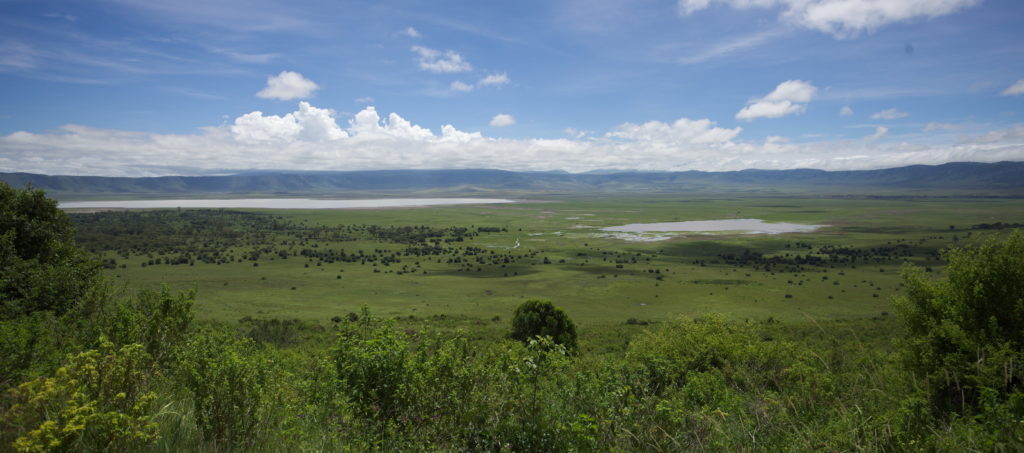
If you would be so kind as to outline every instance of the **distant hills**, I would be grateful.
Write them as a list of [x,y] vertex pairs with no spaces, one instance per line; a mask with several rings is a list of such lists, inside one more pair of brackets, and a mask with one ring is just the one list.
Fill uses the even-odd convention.
[[62,199],[150,196],[281,195],[391,195],[403,194],[432,195],[534,194],[635,193],[786,193],[805,192],[834,195],[851,194],[954,195],[975,194],[1024,196],[1024,162],[1000,162],[996,163],[950,163],[934,166],[918,165],[878,170],[848,171],[828,171],[807,169],[785,170],[748,170],[724,172],[620,172],[573,174],[557,172],[517,172],[496,170],[396,170],[336,172],[248,172],[222,176],[114,177],[46,175],[24,173],[0,173],[0,179],[15,187],[23,187],[28,184],[45,190],[52,196]]

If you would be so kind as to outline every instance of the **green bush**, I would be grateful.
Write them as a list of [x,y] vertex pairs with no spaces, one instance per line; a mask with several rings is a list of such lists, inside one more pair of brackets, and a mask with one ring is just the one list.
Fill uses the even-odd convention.
[[195,420],[205,439],[226,446],[239,445],[256,437],[267,408],[269,364],[251,339],[238,339],[227,333],[215,331],[199,331],[193,333],[177,360],[177,381],[183,386],[194,405]]
[[556,343],[564,346],[572,352],[577,348],[577,332],[574,324],[565,312],[548,301],[538,300],[529,300],[517,307],[513,316],[511,338],[519,341],[526,342],[538,336],[549,336]]
[[627,363],[643,371],[653,389],[659,391],[671,387],[687,385],[688,380],[703,373],[713,372],[720,375],[729,385],[742,391],[780,390],[785,384],[800,380],[802,352],[793,344],[785,341],[767,340],[758,335],[750,325],[727,322],[718,315],[693,320],[681,319],[668,323],[660,328],[642,333],[630,344],[626,356]]
[[980,406],[982,395],[989,389],[995,391],[995,401],[1003,401],[1010,395],[1024,390],[1024,235],[1017,230],[1002,242],[992,238],[976,248],[954,248],[944,254],[948,262],[946,279],[936,282],[927,278],[919,268],[909,267],[902,274],[907,295],[896,299],[909,330],[906,359],[912,369],[921,376],[934,406],[940,412],[955,412],[965,415],[972,413]]
[[134,299],[119,303],[111,303],[106,317],[102,321],[104,333],[116,344],[138,343],[143,345],[148,353],[159,363],[164,364],[173,357],[176,348],[185,343],[190,335],[193,318],[192,307],[196,293],[195,289],[185,292],[174,292],[164,285],[160,291],[144,290],[139,292]]
[[409,342],[405,333],[397,331],[391,323],[382,322],[371,317],[365,310],[357,322],[345,324],[332,353],[342,391],[354,405],[360,416],[385,420],[393,418],[410,401],[407,389],[410,381],[412,368],[409,358]]
[[116,350],[111,342],[102,341],[99,350],[90,350],[69,358],[67,365],[58,369],[52,377],[43,377],[24,383],[8,392],[4,399],[5,410],[0,417],[0,437],[5,445],[12,445],[15,451],[28,452],[89,451],[134,451],[157,440],[157,424],[150,420],[156,394],[150,390],[154,374],[151,359],[139,344],[128,345]]

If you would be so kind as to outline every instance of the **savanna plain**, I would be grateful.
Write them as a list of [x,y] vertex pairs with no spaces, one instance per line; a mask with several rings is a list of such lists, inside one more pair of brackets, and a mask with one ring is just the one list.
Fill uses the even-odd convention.
[[[300,210],[230,209],[74,210],[53,217],[74,226],[73,242],[95,265],[95,275],[82,271],[88,287],[62,309],[5,317],[6,349],[3,448],[18,451],[604,451],[1016,451],[1024,447],[1024,405],[1019,344],[1024,317],[1024,239],[1014,230],[1024,225],[1024,202],[1014,197],[732,194],[528,197],[514,203],[384,209]],[[628,224],[751,218],[819,227],[811,232],[768,234],[738,231],[626,233],[605,229]],[[527,314],[526,305],[547,311]]]

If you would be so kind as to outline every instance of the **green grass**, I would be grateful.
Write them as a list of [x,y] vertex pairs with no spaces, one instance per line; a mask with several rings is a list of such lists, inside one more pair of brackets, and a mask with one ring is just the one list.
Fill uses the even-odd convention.
[[[294,256],[286,260],[261,257],[258,268],[249,263],[140,266],[149,257],[139,256],[117,261],[127,267],[107,272],[130,287],[153,287],[165,283],[181,288],[195,286],[199,289],[196,311],[201,318],[233,321],[245,316],[291,318],[322,322],[367,305],[381,316],[457,315],[481,319],[508,315],[520,302],[533,298],[550,299],[568,311],[581,325],[621,323],[630,318],[655,321],[714,312],[736,319],[766,320],[837,319],[872,317],[890,309],[890,297],[898,292],[901,261],[835,269],[807,266],[803,272],[775,272],[711,263],[720,254],[738,254],[748,249],[770,256],[804,251],[797,243],[864,248],[882,247],[900,241],[913,242],[914,257],[904,260],[924,267],[938,264],[929,254],[948,246],[973,223],[1024,221],[1019,199],[877,199],[648,196],[641,198],[550,199],[510,205],[442,207],[376,210],[266,211],[311,224],[349,224],[507,227],[508,232],[485,233],[464,244],[501,252],[519,243],[516,253],[537,252],[537,256],[503,268],[492,266],[464,270],[450,264],[410,257],[390,266],[350,263],[322,264]],[[607,237],[598,228],[622,224],[717,219],[758,218],[771,222],[792,222],[830,225],[814,233],[771,235],[684,235],[658,242],[633,242]],[[338,242],[311,240],[321,248],[343,248],[347,251],[403,248],[398,245],[368,241]],[[604,253],[640,254],[636,261],[617,269],[613,259],[603,260]],[[390,274],[415,261],[422,261],[417,273]],[[972,237],[993,233],[974,231]],[[662,279],[648,271],[658,269]],[[541,264],[546,256],[552,264]]]

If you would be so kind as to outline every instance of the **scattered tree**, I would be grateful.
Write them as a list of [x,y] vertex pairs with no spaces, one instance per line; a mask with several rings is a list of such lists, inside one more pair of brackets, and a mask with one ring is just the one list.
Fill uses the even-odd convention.
[[560,344],[571,350],[575,349],[577,345],[577,335],[575,325],[565,312],[548,301],[540,300],[529,300],[520,305],[515,311],[512,323],[512,329],[511,338],[525,342],[538,336],[550,336],[555,343]]

